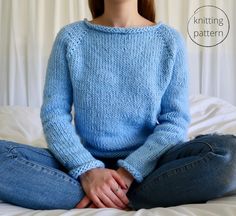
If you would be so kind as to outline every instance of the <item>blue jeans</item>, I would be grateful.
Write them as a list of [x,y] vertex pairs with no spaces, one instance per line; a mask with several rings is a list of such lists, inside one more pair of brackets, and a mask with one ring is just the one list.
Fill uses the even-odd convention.
[[[137,210],[143,208],[166,207],[192,203],[204,203],[208,200],[225,196],[236,194],[236,135],[211,134],[199,135],[193,139],[172,147],[161,156],[157,162],[156,168],[140,183],[133,181],[127,195],[130,201],[129,205],[132,209]],[[68,175],[67,171],[55,158],[48,149],[36,147],[5,140],[0,140],[0,200],[16,205],[32,209],[72,209],[85,195],[82,187],[77,180]],[[98,158],[104,161],[107,168],[116,169],[116,159],[112,159]]]

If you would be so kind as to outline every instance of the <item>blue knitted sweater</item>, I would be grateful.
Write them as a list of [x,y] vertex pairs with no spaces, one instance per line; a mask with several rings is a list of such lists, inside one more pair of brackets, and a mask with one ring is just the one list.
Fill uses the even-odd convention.
[[[95,24],[85,19],[64,25],[58,33],[53,44],[47,67],[43,95],[43,101],[40,112],[40,116],[46,141],[49,149],[68,171],[68,174],[76,179],[83,173],[93,168],[105,167],[104,162],[99,158],[115,158],[118,167],[122,167],[132,174],[135,180],[140,183],[149,174],[154,170],[160,156],[173,146],[181,143],[187,140],[187,131],[190,121],[188,82],[188,68],[185,43],[182,35],[174,28],[160,21],[153,26],[125,27],[114,27]],[[74,105],[74,115],[70,112]]]

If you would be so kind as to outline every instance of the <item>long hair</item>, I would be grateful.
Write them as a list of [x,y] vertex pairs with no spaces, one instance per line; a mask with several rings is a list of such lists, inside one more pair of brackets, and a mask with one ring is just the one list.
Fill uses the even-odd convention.
[[[138,13],[145,18],[151,21],[151,22],[155,22],[155,14],[156,16],[155,7],[155,0],[138,0]],[[89,8],[91,12],[93,19],[103,14],[104,12],[104,0],[88,0]]]

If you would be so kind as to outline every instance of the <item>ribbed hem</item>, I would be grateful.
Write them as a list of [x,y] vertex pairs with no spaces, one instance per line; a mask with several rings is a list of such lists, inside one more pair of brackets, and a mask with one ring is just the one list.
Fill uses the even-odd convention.
[[74,178],[76,179],[82,174],[91,169],[96,168],[105,168],[105,164],[102,161],[98,160],[93,160],[93,161],[86,163],[85,164],[78,167],[74,169],[70,170],[68,174]]
[[155,30],[162,25],[162,21],[160,21],[156,23],[153,25],[147,26],[129,27],[119,27],[107,26],[93,23],[87,20],[89,19],[85,18],[84,17],[83,22],[84,24],[91,29],[99,31],[107,32],[112,33],[127,33],[125,34],[131,33],[135,33],[150,32]]

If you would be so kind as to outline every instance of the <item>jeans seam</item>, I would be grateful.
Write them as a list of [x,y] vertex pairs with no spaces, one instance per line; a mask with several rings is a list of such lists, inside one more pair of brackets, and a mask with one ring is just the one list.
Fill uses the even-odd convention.
[[[28,148],[30,149],[27,148],[27,150],[28,150],[35,152],[44,156],[50,157],[51,158],[55,158],[53,156],[49,154],[49,155],[46,154],[42,152],[41,153],[39,149],[39,151],[34,149]],[[26,148],[21,146],[10,146],[9,148],[9,152],[10,152],[16,148],[21,148],[26,149]]]
[[[161,175],[165,174],[169,176],[171,175],[166,174],[171,172],[172,172],[172,171],[177,169],[186,168],[187,166],[191,166],[192,168],[198,164],[199,163],[203,161],[206,161],[207,158],[207,160],[212,158],[209,157],[209,153],[211,152],[207,152],[206,154],[199,159],[195,160],[181,166],[179,166],[170,170],[168,170],[168,171],[161,174]],[[173,175],[175,175],[178,173],[173,173]],[[211,154],[210,156],[212,156]]]
[[207,161],[211,160],[212,155],[208,153],[215,153],[213,152],[207,152],[204,156],[199,159],[192,161],[184,165],[185,166],[180,166],[167,171],[162,173],[158,176],[152,179],[152,180],[148,185],[144,185],[139,189],[137,186],[136,190],[133,191],[134,193],[133,195],[135,195],[135,193],[142,191],[146,189],[148,187],[154,183],[159,182],[161,178],[161,176],[163,176],[164,175],[169,177],[168,173],[173,173],[170,175],[176,175],[180,173],[178,172],[173,172],[173,170],[181,169],[181,171],[186,171],[187,169],[185,168],[190,166],[192,168],[194,167],[199,163],[203,161],[207,162]]
[[204,141],[199,141],[206,144],[210,147],[208,148],[211,148],[211,152],[215,154],[218,154],[218,151],[223,149],[218,147],[213,146],[209,143]]
[[198,140],[190,140],[188,144],[191,143],[203,143],[207,145],[211,150],[213,153],[214,151],[214,147],[209,143],[204,141]]
[[33,161],[29,161],[23,158],[21,158],[17,156],[13,158],[15,159],[13,160],[16,160],[21,163],[28,166],[36,170],[38,169],[35,169],[37,167],[41,169],[41,171],[46,171],[48,175],[49,173],[50,175],[59,177],[59,178],[64,180],[64,181],[73,183],[73,184],[77,185],[80,183],[78,182],[74,179],[72,177],[70,178],[66,175],[65,174],[65,173],[60,170],[56,169],[52,169],[52,168],[45,165],[43,165]]

